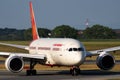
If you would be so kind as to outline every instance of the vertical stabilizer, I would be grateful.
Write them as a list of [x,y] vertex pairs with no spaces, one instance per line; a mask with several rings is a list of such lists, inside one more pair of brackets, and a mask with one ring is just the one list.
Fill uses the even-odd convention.
[[29,3],[30,7],[30,16],[31,20],[32,32],[33,40],[39,39],[38,31],[37,30],[35,18],[33,9],[32,4],[32,2]]

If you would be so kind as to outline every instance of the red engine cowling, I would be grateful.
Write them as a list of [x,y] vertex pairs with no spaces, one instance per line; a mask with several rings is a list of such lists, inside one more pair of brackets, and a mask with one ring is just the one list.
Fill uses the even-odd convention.
[[7,70],[12,72],[17,73],[23,70],[24,64],[24,62],[22,58],[18,56],[17,56],[13,55],[15,56],[10,56],[6,59],[5,64],[5,66]]
[[105,52],[101,52],[99,56],[97,58],[96,63],[99,68],[103,70],[109,70],[113,68],[115,64],[115,60],[113,56],[110,54]]

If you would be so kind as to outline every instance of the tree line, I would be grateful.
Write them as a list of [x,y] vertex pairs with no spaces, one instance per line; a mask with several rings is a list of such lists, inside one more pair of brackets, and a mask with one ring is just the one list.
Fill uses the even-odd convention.
[[[47,38],[47,37],[54,38],[68,38],[83,39],[116,39],[120,38],[120,34],[118,34],[112,29],[108,27],[101,25],[97,24],[95,25],[94,25],[85,29],[86,30],[78,30],[73,27],[72,27],[68,25],[63,25],[57,26],[52,30],[44,28],[38,28],[38,32],[40,37]],[[16,29],[8,28],[0,28],[0,40],[32,40],[32,37],[31,28],[27,29],[20,30]]]

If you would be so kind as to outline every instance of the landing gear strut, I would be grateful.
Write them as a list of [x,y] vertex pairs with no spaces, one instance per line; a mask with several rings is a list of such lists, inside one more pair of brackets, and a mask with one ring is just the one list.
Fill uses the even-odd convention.
[[26,71],[26,75],[28,76],[32,75],[36,75],[37,72],[36,71],[34,68],[34,67],[37,63],[38,62],[34,62],[31,58],[30,63],[30,69]]
[[70,69],[70,73],[74,76],[76,76],[80,74],[80,68],[78,66],[74,66]]

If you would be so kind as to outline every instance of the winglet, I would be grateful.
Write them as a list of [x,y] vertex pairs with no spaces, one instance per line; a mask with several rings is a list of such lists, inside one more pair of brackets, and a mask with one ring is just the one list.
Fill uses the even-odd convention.
[[32,2],[29,3],[30,7],[30,14],[31,20],[32,32],[33,40],[39,39],[38,31],[37,30],[36,23],[35,19],[34,12],[32,5]]

